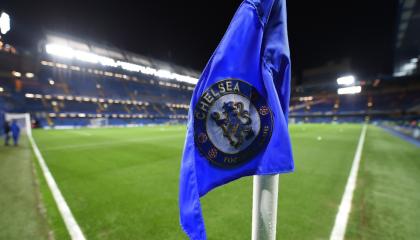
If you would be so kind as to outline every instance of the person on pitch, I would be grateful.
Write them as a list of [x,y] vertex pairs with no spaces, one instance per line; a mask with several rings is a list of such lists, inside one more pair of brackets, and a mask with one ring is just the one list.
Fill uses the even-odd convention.
[[5,141],[4,145],[7,146],[9,145],[10,133],[10,126],[8,121],[5,121],[3,125],[3,130],[5,137]]
[[10,127],[12,134],[14,145],[14,146],[18,146],[18,144],[20,133],[20,129],[19,125],[18,125],[16,120],[13,120],[11,127]]

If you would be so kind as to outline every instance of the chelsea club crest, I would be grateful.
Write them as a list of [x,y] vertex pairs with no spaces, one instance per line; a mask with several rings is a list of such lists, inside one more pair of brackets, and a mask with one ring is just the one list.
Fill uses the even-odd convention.
[[253,86],[241,80],[233,79],[227,79],[215,83],[204,92],[197,103],[194,112],[194,132],[196,145],[203,156],[213,164],[219,167],[223,167],[230,168],[238,166],[248,161],[260,151],[269,142],[273,128],[272,113],[266,101]]

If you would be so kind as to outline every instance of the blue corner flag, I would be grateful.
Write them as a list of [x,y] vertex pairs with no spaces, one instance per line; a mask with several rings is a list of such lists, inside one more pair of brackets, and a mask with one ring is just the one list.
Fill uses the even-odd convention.
[[206,233],[199,199],[214,188],[244,176],[273,174],[291,172],[294,168],[291,146],[288,130],[288,110],[290,94],[290,76],[291,72],[289,46],[288,45],[285,0],[245,0],[238,9],[225,35],[209,61],[194,91],[190,106],[187,133],[181,167],[179,200],[180,208],[180,220],[183,229],[192,240],[206,240]]

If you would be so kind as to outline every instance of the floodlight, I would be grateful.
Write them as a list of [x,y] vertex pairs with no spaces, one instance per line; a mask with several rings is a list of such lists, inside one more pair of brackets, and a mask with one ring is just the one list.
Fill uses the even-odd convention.
[[141,70],[142,66],[135,64],[130,63],[121,61],[117,61],[117,63],[116,64],[125,70],[130,71],[139,72]]
[[156,76],[162,78],[166,78],[171,79],[172,77],[172,73],[170,71],[162,69],[161,69],[156,72]]
[[3,92],[4,90],[1,86],[0,88],[0,92]]
[[34,73],[28,72],[24,75],[28,78],[33,78],[34,77]]
[[418,58],[413,58],[409,61],[412,63],[417,63],[418,62]]
[[98,63],[98,55],[92,53],[81,51],[74,51],[74,54],[75,58],[81,61],[92,63]]
[[[76,50],[68,46],[54,43],[49,43],[45,45],[45,49],[48,54],[64,57],[70,59],[74,58],[81,61],[86,62],[97,64],[100,64],[104,66],[120,67],[127,71],[136,72],[140,72],[143,74],[155,76],[160,78],[164,78],[169,79],[195,84],[198,82],[198,79],[185,75],[178,74],[164,69],[158,69],[150,67],[122,61],[117,60],[117,61],[111,58],[84,51]],[[128,79],[128,76],[119,74],[115,74],[115,77],[120,77]],[[105,76],[113,76],[113,73],[109,72],[105,72]],[[62,66],[57,64],[57,68],[58,67]]]
[[348,94],[356,94],[361,92],[361,86],[353,86],[349,87],[339,88],[337,92],[339,95]]
[[153,75],[155,74],[157,70],[153,68],[149,67],[143,67],[141,70],[142,73],[145,74],[149,75]]
[[407,72],[409,72],[415,70],[417,66],[416,63],[412,62],[408,63],[407,63],[402,66],[402,71]]
[[10,18],[8,14],[4,12],[2,12],[0,16],[0,30],[1,34],[6,34],[10,29]]
[[16,71],[12,71],[12,75],[16,77],[20,77],[23,75],[21,73]]
[[100,63],[101,64],[105,66],[109,66],[116,67],[118,66],[114,59],[102,56],[97,56],[97,58]]
[[347,75],[349,76],[345,76],[337,78],[337,83],[340,85],[351,85],[355,83],[355,77],[351,75]]
[[74,50],[71,48],[66,46],[55,44],[47,44],[45,47],[47,53],[49,54],[56,55],[62,57],[69,58],[73,58],[74,54]]

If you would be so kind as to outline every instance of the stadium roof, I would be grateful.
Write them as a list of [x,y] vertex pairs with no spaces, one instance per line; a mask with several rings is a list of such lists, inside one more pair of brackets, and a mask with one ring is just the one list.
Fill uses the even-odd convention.
[[115,48],[67,36],[63,34],[51,33],[49,32],[41,42],[41,48],[48,54],[69,59],[75,59],[80,61],[99,64],[110,67],[119,67],[125,70],[133,72],[140,72],[147,75],[153,75],[160,78],[167,79],[171,79],[176,81],[185,82],[192,84],[196,84],[199,76],[199,72],[169,63],[150,58]]
[[395,52],[394,75],[397,76],[402,76],[414,74],[418,71],[418,64],[420,53],[420,0],[399,0],[399,11],[397,23],[396,41]]

